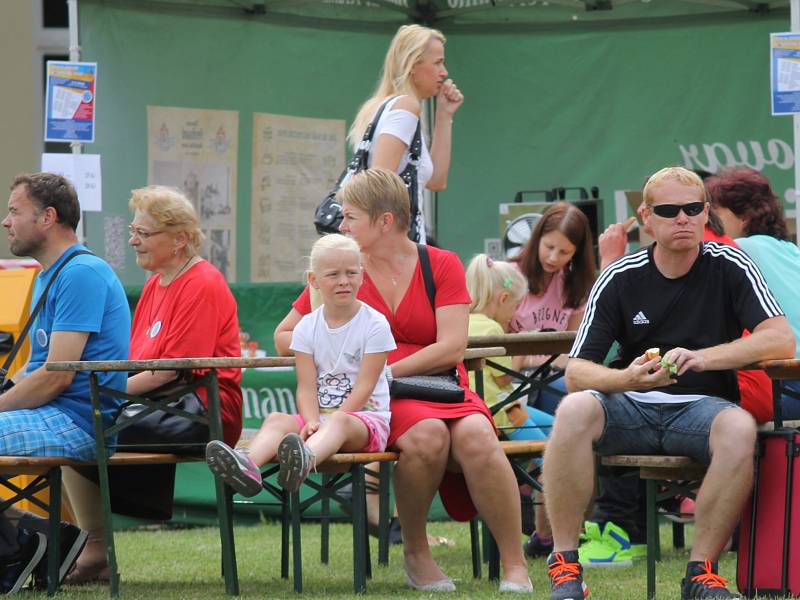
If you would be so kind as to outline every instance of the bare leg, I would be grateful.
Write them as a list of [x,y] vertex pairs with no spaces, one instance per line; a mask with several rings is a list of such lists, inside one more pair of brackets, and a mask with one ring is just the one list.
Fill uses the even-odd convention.
[[69,467],[64,467],[62,471],[62,480],[78,525],[82,529],[88,532],[87,542],[77,562],[83,566],[91,566],[106,563],[105,528],[103,518],[101,495],[99,485]]
[[299,433],[300,429],[298,421],[292,416],[284,413],[270,413],[267,418],[262,424],[261,428],[249,446],[249,454],[254,463],[259,467],[264,465],[275,457],[279,443],[287,433]]
[[605,422],[604,412],[599,401],[590,394],[581,392],[567,395],[559,405],[551,436],[546,447],[543,465],[543,477],[546,494],[546,505],[554,539],[554,551],[577,550],[579,532],[586,507],[592,497],[594,485],[594,462],[592,445],[602,434]]
[[450,451],[450,432],[443,420],[425,419],[414,425],[397,440],[396,446],[401,453],[395,472],[395,500],[403,532],[403,546],[406,571],[415,583],[424,585],[444,579],[445,575],[433,559],[428,543],[426,531],[428,513],[435,493],[442,479]]
[[366,446],[369,439],[369,431],[366,425],[358,418],[344,412],[337,411],[330,415],[321,425],[318,431],[309,437],[306,441],[307,445],[314,453],[318,462],[321,463],[341,449],[347,452],[357,452]]
[[536,504],[534,515],[535,525],[535,530],[541,539],[542,538],[547,539],[552,537],[552,531],[544,502],[545,502],[543,493],[536,490],[534,494],[534,497]]
[[711,454],[711,463],[698,493],[695,508],[695,535],[690,560],[717,560],[735,528],[751,489],[753,477],[753,459],[756,436],[756,425],[750,414],[740,408],[725,409],[715,417],[712,423],[709,442]]
[[450,423],[452,455],[463,471],[471,498],[496,540],[506,580],[521,585],[527,584],[529,580],[527,566],[521,547],[520,508],[518,488],[511,466],[498,441],[492,425],[484,415],[474,414]]

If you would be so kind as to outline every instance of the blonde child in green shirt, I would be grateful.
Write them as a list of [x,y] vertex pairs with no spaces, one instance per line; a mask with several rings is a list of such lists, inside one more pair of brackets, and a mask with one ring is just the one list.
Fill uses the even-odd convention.
[[[527,279],[511,263],[493,260],[485,254],[478,254],[470,262],[466,271],[467,288],[472,299],[469,320],[469,336],[497,335],[507,332],[511,318],[528,291]],[[502,433],[510,440],[545,440],[552,426],[554,416],[529,406],[522,399],[506,406],[494,415],[495,423]],[[483,369],[484,389],[484,400],[490,408],[513,391],[512,377],[493,367],[487,366]],[[525,545],[525,554],[532,558],[548,554],[552,547],[552,538],[543,503],[536,512],[536,532]],[[512,357],[500,357],[491,360],[509,369],[512,367]],[[470,372],[471,387],[475,387],[474,374]],[[541,495],[537,492],[537,502],[543,501]]]

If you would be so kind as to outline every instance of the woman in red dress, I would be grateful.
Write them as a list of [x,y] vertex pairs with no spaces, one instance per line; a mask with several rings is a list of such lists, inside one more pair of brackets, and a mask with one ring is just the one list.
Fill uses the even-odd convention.
[[[427,247],[436,288],[434,312],[426,292],[417,247],[406,235],[409,219],[408,191],[396,173],[376,168],[355,174],[339,193],[344,217],[340,230],[358,241],[363,253],[364,281],[357,297],[386,316],[398,347],[388,357],[392,377],[441,373],[456,366],[465,394],[464,403],[446,404],[409,399],[392,399],[389,445],[401,453],[395,473],[395,498],[403,533],[406,580],[411,587],[428,591],[454,591],[454,582],[443,573],[432,557],[426,535],[427,514],[437,489],[449,514],[457,520],[470,520],[478,510],[497,542],[505,575],[500,591],[532,591],[520,543],[520,510],[517,485],[509,463],[498,442],[491,416],[484,402],[468,388],[468,377],[461,361],[467,342],[467,329],[470,298],[467,291],[463,266],[455,253]],[[277,352],[287,355],[292,330],[303,315],[311,311],[311,299],[307,288],[275,331]]]

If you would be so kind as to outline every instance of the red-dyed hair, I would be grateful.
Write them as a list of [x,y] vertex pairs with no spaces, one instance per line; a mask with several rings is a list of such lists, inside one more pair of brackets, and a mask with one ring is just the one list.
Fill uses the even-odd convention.
[[750,235],[763,234],[788,242],[789,238],[781,201],[773,191],[769,180],[759,172],[746,168],[736,168],[721,171],[705,180],[705,186],[711,202],[715,206],[726,208],[745,221],[745,234]]
[[588,219],[580,209],[568,202],[557,202],[545,212],[537,223],[530,238],[518,256],[512,259],[519,264],[521,272],[528,278],[529,291],[535,295],[544,294],[544,273],[539,258],[539,247],[542,236],[552,231],[560,231],[576,248],[575,254],[565,269],[565,306],[569,308],[578,308],[585,300],[594,281],[595,275],[595,260],[590,225]]

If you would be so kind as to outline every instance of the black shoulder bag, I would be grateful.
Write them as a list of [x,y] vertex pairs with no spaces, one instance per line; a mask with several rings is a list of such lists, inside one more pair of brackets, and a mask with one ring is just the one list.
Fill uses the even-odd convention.
[[82,254],[93,254],[86,250],[76,250],[67,257],[56,269],[47,284],[18,337],[6,358],[0,371],[0,393],[4,392],[13,387],[13,383],[10,379],[6,380],[9,369],[16,355],[20,350],[29,331],[33,323],[44,305],[49,290],[51,286],[64,266],[75,257]]
[[[404,398],[443,403],[463,403],[465,396],[464,390],[459,384],[456,370],[453,369],[445,373],[433,375],[418,375],[391,379],[390,388],[390,397],[395,398]],[[435,283],[428,253],[427,246],[421,244],[417,244],[421,269],[426,290],[432,308],[435,312]]]
[[[394,98],[389,98],[379,108],[372,121],[367,127],[360,143],[354,155],[339,177],[335,185],[326,195],[315,211],[314,224],[317,231],[321,235],[339,232],[339,227],[342,221],[342,207],[336,196],[341,187],[352,175],[368,168],[369,153],[375,129],[386,106]],[[417,170],[418,162],[421,155],[422,140],[420,123],[419,122],[409,149],[410,159],[404,170],[399,175],[409,190],[410,210],[409,238],[415,241],[419,241],[419,233],[416,216],[419,212]]]

